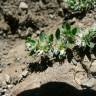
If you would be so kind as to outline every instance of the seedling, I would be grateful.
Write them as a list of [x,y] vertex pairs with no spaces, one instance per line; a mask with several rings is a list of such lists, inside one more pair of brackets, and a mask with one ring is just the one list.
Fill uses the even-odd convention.
[[[35,53],[35,56],[45,56],[46,58],[46,55],[49,59],[50,60],[64,60],[67,55],[68,51],[67,53],[68,50],[67,49],[71,50],[72,52],[73,48],[73,47],[77,46],[76,43],[76,37],[80,31],[79,30],[78,28],[72,26],[68,23],[63,24],[60,28],[59,27],[56,31],[54,37],[53,34],[48,34],[48,35],[43,32],[40,33],[39,38],[36,38],[34,39],[30,37],[27,38],[26,43],[28,48],[31,53],[31,54],[33,57]],[[89,47],[91,49],[95,46],[96,42],[96,29],[93,30],[92,28],[90,31],[89,29],[87,33],[85,30],[86,34],[84,32],[83,36],[81,36],[80,40],[81,42],[80,47],[83,47],[85,49]],[[80,35],[82,32],[79,34]]]
[[28,37],[26,41],[27,49],[32,52],[30,53],[32,54],[36,53],[37,49],[38,42],[36,41],[38,40],[35,40],[30,37]]
[[95,7],[96,3],[96,0],[67,0],[67,5],[68,3],[69,9],[70,9],[74,12],[80,12],[87,11]]
[[56,55],[58,55],[58,58],[61,59],[65,57],[65,44],[64,40],[61,35],[61,33],[59,29],[58,28],[55,34],[55,40],[54,53]]
[[74,27],[73,28],[70,24],[67,23],[63,24],[63,25],[60,29],[62,37],[63,39],[64,37],[64,43],[65,41],[66,48],[72,48],[75,43],[75,37],[78,32],[79,32],[78,28]]
[[89,30],[89,32],[82,37],[82,42],[84,47],[85,46],[86,47],[87,46],[91,48],[93,48],[95,45],[94,39],[96,38],[96,30],[91,30],[93,29]]

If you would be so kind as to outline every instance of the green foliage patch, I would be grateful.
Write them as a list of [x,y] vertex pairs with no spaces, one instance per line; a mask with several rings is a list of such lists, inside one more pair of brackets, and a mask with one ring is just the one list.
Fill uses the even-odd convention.
[[70,9],[74,12],[80,12],[87,11],[95,7],[96,5],[96,0],[66,0],[67,3],[69,8]]
[[[43,32],[40,33],[39,38],[36,38],[34,39],[30,37],[27,38],[26,42],[27,48],[30,52],[30,55],[35,56],[33,55],[38,56],[46,56],[50,59],[56,59],[60,60],[65,59],[67,54],[66,54],[67,49],[74,50],[72,49],[76,46],[83,47],[86,49],[87,47],[91,48],[95,48],[94,47],[96,44],[96,29],[91,29],[89,30],[88,28],[87,32],[83,30],[84,34],[83,35],[81,31],[80,33],[80,29],[76,27],[74,27],[67,23],[64,23],[61,27],[56,30],[55,35],[51,34],[46,34]],[[80,40],[79,41],[77,45],[76,40]],[[80,38],[77,39],[76,37],[80,37]],[[80,36],[80,34],[82,34],[81,38]]]
[[26,43],[28,50],[32,51],[31,52],[31,55],[35,55],[34,54],[38,56],[41,55],[47,55],[50,59],[52,58],[56,58],[61,59],[65,58],[66,54],[66,49],[68,48],[72,49],[73,46],[75,46],[75,37],[78,32],[79,32],[78,28],[74,27],[73,28],[70,24],[66,23],[64,24],[59,28],[56,30],[55,35],[51,34],[48,34],[48,35],[43,32],[41,32],[38,39],[36,39],[38,38],[34,39],[30,37],[27,38]]

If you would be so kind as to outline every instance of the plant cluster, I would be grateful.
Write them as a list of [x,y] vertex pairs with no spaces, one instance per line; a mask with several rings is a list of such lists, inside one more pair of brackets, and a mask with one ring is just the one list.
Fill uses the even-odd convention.
[[[86,50],[86,47],[93,48],[95,46],[96,42],[96,29],[91,29],[84,32],[85,34],[82,34],[82,32],[80,32],[80,30],[78,28],[74,27],[67,23],[64,24],[59,28],[56,30],[55,35],[51,34],[48,34],[48,35],[43,32],[40,33],[39,38],[34,39],[30,37],[27,38],[26,43],[28,50],[32,51],[31,52],[31,55],[40,56],[47,56],[51,61],[52,59],[59,60],[64,60],[66,58],[67,54],[67,49],[70,49],[72,51],[74,47],[78,46],[81,47],[85,48]],[[81,37],[81,34],[83,35]],[[77,38],[78,37],[80,38]]]
[[82,40],[82,44],[81,45],[86,47],[87,46],[91,48],[95,48],[94,47],[96,43],[96,29],[94,28],[87,30],[87,33],[86,31],[84,32],[88,34],[84,34],[81,39]]
[[43,32],[41,32],[38,39],[36,39],[38,38],[34,39],[30,37],[27,38],[26,43],[28,50],[32,51],[31,52],[31,55],[37,55],[35,56],[43,55],[47,55],[51,60],[52,58],[55,59],[53,58],[64,59],[66,56],[66,49],[70,48],[70,49],[74,48],[72,47],[75,46],[75,37],[78,32],[79,32],[78,28],[74,27],[73,28],[70,24],[66,23],[67,24],[63,24],[61,27],[56,30],[55,35],[51,34],[48,34],[48,35]]
[[82,12],[87,11],[95,7],[96,5],[96,0],[66,0],[67,3],[69,8],[74,12]]

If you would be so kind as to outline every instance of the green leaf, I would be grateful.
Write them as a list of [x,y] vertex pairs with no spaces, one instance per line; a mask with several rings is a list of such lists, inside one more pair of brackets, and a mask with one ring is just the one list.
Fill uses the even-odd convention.
[[72,35],[77,35],[75,34],[79,31],[78,30],[77,28],[73,28],[72,31]]
[[31,42],[31,37],[28,37],[26,40],[26,42]]
[[36,41],[34,40],[30,37],[28,37],[26,42],[30,43],[32,45],[30,46],[35,46],[36,45]]
[[62,26],[63,30],[63,34],[67,35],[65,36],[72,35],[71,32],[71,25],[68,23],[66,23]]
[[39,36],[40,40],[40,41],[44,42],[45,41],[47,37],[45,33],[43,32],[41,32]]
[[91,42],[90,43],[89,47],[92,48],[94,48],[95,44]]
[[66,23],[65,26],[66,29],[69,30],[71,29],[71,27],[69,23]]
[[59,40],[60,40],[60,29],[57,29],[56,33],[55,34],[56,39]]
[[35,40],[31,40],[31,45],[32,47],[36,46],[36,41]]
[[36,41],[35,40],[31,40],[31,45],[34,46],[36,45]]
[[51,42],[49,43],[53,42],[53,34],[50,34],[48,38],[48,42]]

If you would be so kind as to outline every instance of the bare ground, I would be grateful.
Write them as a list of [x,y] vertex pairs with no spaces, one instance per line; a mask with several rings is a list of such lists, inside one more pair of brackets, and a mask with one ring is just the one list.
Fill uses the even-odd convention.
[[[25,0],[29,7],[27,13],[26,12],[19,9],[20,0],[1,0],[0,3],[1,3],[0,20],[0,88],[5,87],[1,90],[3,90],[7,89],[5,93],[9,95],[4,95],[1,91],[1,96],[15,96],[19,93],[25,90],[27,90],[37,88],[44,84],[48,82],[65,82],[77,88],[78,89],[82,89],[80,85],[84,82],[87,82],[92,89],[96,89],[96,84],[95,75],[93,81],[90,81],[90,80],[87,76],[87,74],[80,64],[78,62],[77,66],[71,64],[67,62],[67,60],[61,65],[58,63],[54,63],[52,67],[48,67],[45,71],[34,73],[36,72],[30,73],[28,70],[28,63],[32,62],[32,57],[29,56],[25,46],[25,40],[26,36],[30,35],[29,29],[27,28],[31,28],[31,34],[35,35],[34,34],[34,32],[38,32],[42,30],[46,32],[54,33],[57,28],[61,25],[64,20],[63,14],[61,9],[63,8],[58,4],[57,0],[52,0],[48,3],[41,2],[44,0],[32,0],[34,1],[28,0],[30,1]],[[78,19],[74,18],[69,20],[69,22],[75,22],[74,25],[78,26],[81,28],[87,28],[96,23],[96,12],[91,11],[93,12],[87,14],[82,18],[84,19]],[[94,61],[91,69],[95,73],[96,65],[96,61]],[[90,61],[88,59],[84,61],[89,65],[90,65]],[[74,79],[75,74],[77,71],[81,71],[76,74],[76,78]],[[50,0],[45,0],[46,2]],[[8,85],[12,85],[10,86],[8,88]],[[29,21],[26,20],[30,19],[29,20]],[[91,82],[93,83],[89,84]]]

